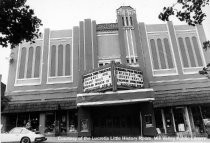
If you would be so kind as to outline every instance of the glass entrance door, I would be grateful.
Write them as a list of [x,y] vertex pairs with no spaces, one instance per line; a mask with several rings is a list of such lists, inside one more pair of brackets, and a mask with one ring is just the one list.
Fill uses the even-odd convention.
[[59,110],[61,111],[57,112],[56,116],[55,129],[55,135],[58,136],[66,136],[67,134],[67,111],[63,110]]
[[170,135],[174,135],[175,133],[173,123],[172,114],[170,108],[165,108],[167,109],[164,109],[165,118],[166,126],[167,134]]
[[139,110],[134,107],[131,105],[125,105],[123,106],[113,106],[105,107],[107,106],[102,107],[98,107],[92,110],[93,122],[93,136],[99,137],[100,136],[139,136],[140,134],[140,123],[141,125],[139,114]]

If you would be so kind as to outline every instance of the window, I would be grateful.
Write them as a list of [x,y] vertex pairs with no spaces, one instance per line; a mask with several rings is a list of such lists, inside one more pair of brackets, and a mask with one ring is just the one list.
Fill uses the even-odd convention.
[[186,73],[197,73],[200,68],[204,66],[202,58],[200,49],[197,38],[193,35],[189,35],[183,36],[179,35],[178,39],[179,47],[180,54],[183,68],[183,72]]
[[152,120],[152,115],[151,114],[147,114],[143,116],[145,117],[146,128],[153,127]]
[[131,26],[133,25],[133,21],[131,16],[130,18],[130,22]]
[[122,22],[123,26],[125,26],[124,17],[122,17]]
[[40,77],[41,69],[41,59],[42,55],[41,48],[42,40],[37,40],[36,43],[32,44],[32,45],[29,43],[24,43],[20,46],[19,51],[18,57],[17,72],[16,86],[19,85],[24,85],[29,84],[27,85],[36,84],[40,84],[40,80],[41,76]]
[[77,112],[76,110],[72,110],[70,111],[69,112],[69,132],[77,132],[78,123]]
[[98,65],[98,67],[101,67],[110,63],[112,62],[110,61],[115,61],[115,63],[121,63],[121,60],[119,59],[108,59],[106,60],[99,60]]
[[127,18],[126,16],[126,26],[129,26],[128,16]]
[[12,134],[20,134],[22,130],[21,128],[15,128],[8,133]]
[[55,125],[56,121],[55,116],[55,112],[48,112],[46,113],[45,124],[45,129],[44,133],[49,134],[53,133],[55,129]]
[[149,35],[149,39],[150,49],[149,48],[151,58],[153,73],[154,76],[164,76],[177,74],[177,72],[175,66],[175,62],[171,45],[169,43],[168,36],[156,35]]
[[54,83],[71,82],[72,80],[72,58],[73,60],[72,52],[71,39],[52,39],[50,42],[49,58],[48,83]]
[[81,119],[81,127],[80,131],[83,132],[88,132],[88,119]]
[[138,57],[136,56],[131,56],[130,58],[127,56],[126,55],[126,60],[127,64],[131,65],[129,66],[138,67],[139,66],[138,59]]

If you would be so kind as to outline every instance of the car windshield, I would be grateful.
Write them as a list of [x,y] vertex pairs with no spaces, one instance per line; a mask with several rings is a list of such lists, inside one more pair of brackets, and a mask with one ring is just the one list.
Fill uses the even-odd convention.
[[22,129],[21,134],[25,134],[29,133],[29,130],[25,129]]

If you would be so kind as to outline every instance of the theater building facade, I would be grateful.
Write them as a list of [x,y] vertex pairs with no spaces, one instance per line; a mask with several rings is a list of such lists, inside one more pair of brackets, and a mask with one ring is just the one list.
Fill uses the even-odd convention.
[[11,56],[8,81],[7,86],[6,95],[11,97],[11,101],[6,109],[2,113],[3,124],[6,131],[16,126],[23,126],[30,121],[33,129],[38,130],[48,136],[92,136],[96,137],[103,136],[155,136],[158,134],[164,134],[173,136],[186,135],[199,136],[205,134],[204,120],[210,118],[210,80],[206,77],[199,75],[198,71],[204,67],[210,60],[209,51],[203,51],[202,46],[202,42],[206,40],[205,34],[202,25],[193,27],[186,25],[173,25],[172,21],[164,24],[146,24],[142,22],[138,22],[136,16],[136,12],[131,6],[122,6],[116,10],[117,22],[113,23],[96,24],[95,20],[87,19],[79,22],[79,25],[67,30],[54,30],[46,29],[40,38],[36,40],[33,44],[24,42],[11,51]]

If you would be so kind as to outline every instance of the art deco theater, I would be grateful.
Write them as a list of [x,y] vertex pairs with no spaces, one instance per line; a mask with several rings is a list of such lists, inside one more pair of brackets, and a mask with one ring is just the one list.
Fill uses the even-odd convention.
[[210,80],[206,77],[198,74],[198,71],[202,69],[210,60],[209,51],[203,51],[202,44],[206,39],[203,27],[204,26],[200,25],[193,27],[186,25],[173,25],[172,21],[164,24],[146,24],[142,22],[138,22],[136,16],[136,12],[131,6],[121,6],[116,11],[117,18],[116,23],[109,23],[97,24],[95,20],[87,19],[80,21],[78,26],[64,30],[54,30],[46,29],[40,38],[34,43],[23,43],[11,51],[12,62],[10,62],[9,74],[6,92],[6,96],[11,97],[9,104],[2,113],[2,118],[3,128],[7,131],[16,126],[25,126],[27,122],[31,122],[32,128],[39,131],[47,136],[67,136],[71,137],[84,136],[92,137],[115,136],[155,136],[159,134],[164,134],[170,136],[188,135],[195,136],[200,136],[205,134],[204,120],[210,118]]

